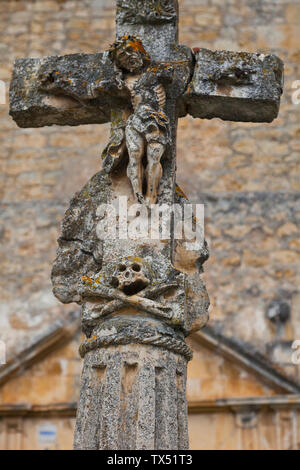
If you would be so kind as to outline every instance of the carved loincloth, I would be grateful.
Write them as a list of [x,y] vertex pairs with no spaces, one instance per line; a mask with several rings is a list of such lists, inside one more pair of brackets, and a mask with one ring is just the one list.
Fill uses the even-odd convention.
[[165,146],[170,143],[169,120],[165,113],[161,111],[157,111],[148,105],[140,105],[136,112],[128,118],[127,122],[123,121],[111,126],[109,142],[102,154],[103,163],[102,164],[104,170],[108,173],[115,169],[125,158],[126,151],[125,140],[126,142],[125,131],[126,127],[130,127],[142,135],[148,143],[157,142]]
[[161,111],[156,111],[148,105],[141,105],[135,113],[130,116],[127,122],[127,127],[130,126],[140,134],[144,136],[147,142],[158,142],[163,145],[167,145],[170,141],[169,128],[169,120],[165,113]]

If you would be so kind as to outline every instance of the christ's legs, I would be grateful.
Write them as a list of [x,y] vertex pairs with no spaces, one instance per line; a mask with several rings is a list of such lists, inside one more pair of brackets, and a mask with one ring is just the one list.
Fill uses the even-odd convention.
[[127,126],[125,131],[126,135],[126,141],[128,152],[129,157],[129,161],[127,169],[127,174],[130,180],[132,185],[133,191],[139,202],[143,203],[143,195],[142,191],[144,171],[142,163],[142,159],[144,154],[144,138],[134,129],[129,126]]
[[147,186],[146,199],[149,204],[155,204],[157,200],[159,184],[162,176],[162,167],[160,161],[163,155],[165,150],[165,146],[158,142],[149,142],[147,149],[147,161],[146,174]]

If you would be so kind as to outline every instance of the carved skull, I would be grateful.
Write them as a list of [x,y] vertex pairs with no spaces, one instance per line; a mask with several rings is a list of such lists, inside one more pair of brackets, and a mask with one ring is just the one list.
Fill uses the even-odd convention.
[[120,262],[116,268],[112,277],[111,284],[112,286],[121,290],[127,295],[132,295],[136,294],[142,290],[149,285],[150,281],[149,277],[149,271],[147,268],[147,264],[142,259],[137,261],[133,260],[129,258],[125,258]]

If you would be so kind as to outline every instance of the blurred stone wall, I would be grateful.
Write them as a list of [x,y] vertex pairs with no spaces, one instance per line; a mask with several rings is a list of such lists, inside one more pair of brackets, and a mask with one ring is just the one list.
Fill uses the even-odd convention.
[[[212,255],[206,265],[205,276],[212,303],[211,322],[228,334],[250,342],[280,362],[286,363],[288,351],[282,346],[294,339],[300,339],[300,245],[299,234],[300,212],[300,105],[292,104],[293,82],[300,79],[300,0],[180,0],[180,42],[191,47],[251,51],[272,51],[285,61],[286,84],[279,117],[271,124],[226,123],[218,119],[202,121],[188,117],[180,120],[178,136],[178,183],[194,203],[206,202],[206,235]],[[19,129],[8,115],[8,105],[0,105],[0,197],[2,201],[0,219],[0,337],[7,341],[9,357],[26,346],[57,318],[76,306],[61,306],[51,293],[50,272],[55,253],[60,221],[72,196],[100,167],[100,154],[107,141],[109,125],[32,129]],[[115,2],[111,0],[0,0],[0,79],[9,84],[14,59],[19,58],[104,50],[114,40],[114,22]],[[291,311],[287,322],[281,325],[270,322],[265,313],[273,309]],[[287,367],[296,374],[295,367]]]

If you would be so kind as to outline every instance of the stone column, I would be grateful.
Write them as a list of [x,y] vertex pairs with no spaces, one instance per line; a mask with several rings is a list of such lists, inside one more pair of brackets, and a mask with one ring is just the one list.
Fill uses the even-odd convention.
[[145,344],[112,345],[107,348],[97,348],[85,354],[84,364],[75,435],[75,449],[126,449],[130,450],[139,449],[188,449],[187,406],[185,392],[187,359],[190,353],[186,347],[184,353],[174,352],[181,347],[174,342],[169,349]]

